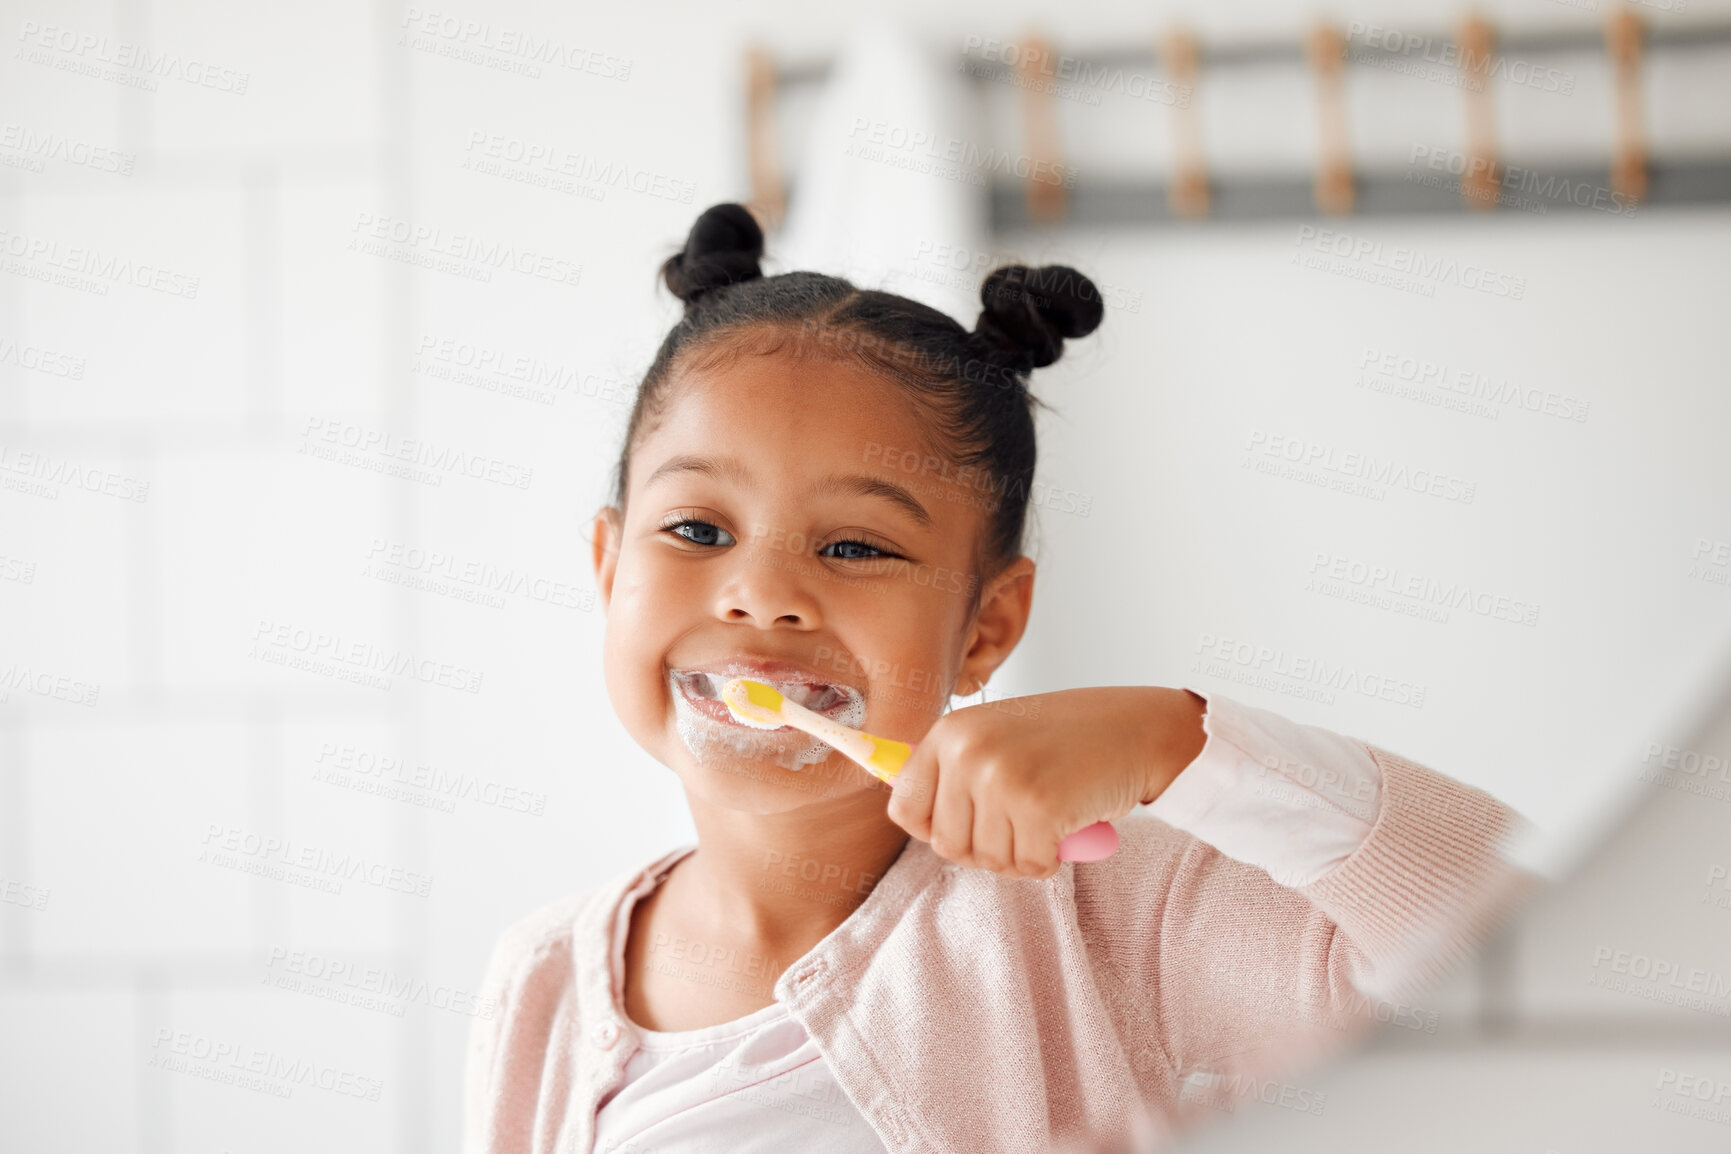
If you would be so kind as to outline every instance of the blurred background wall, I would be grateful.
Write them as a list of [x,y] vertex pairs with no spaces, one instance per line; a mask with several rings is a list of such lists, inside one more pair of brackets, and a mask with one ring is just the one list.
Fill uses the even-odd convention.
[[[1034,384],[1056,410],[1043,418],[1035,627],[990,694],[1129,682],[1195,685],[1382,744],[1498,794],[1540,826],[1533,862],[1557,884],[1469,970],[1350,1057],[1294,1079],[1310,1110],[1252,1100],[1193,1140],[1194,1149],[1595,1151],[1731,1149],[1731,475],[1725,319],[1731,312],[1731,214],[1715,167],[1731,170],[1731,5],[1682,0],[1628,7],[1656,34],[1637,80],[1654,201],[1625,200],[1612,176],[1620,95],[1601,37],[1611,0],[1485,5],[1493,29],[1584,36],[1566,52],[1509,51],[1485,109],[1505,163],[1586,174],[1587,201],[1517,183],[1493,212],[1459,209],[1457,168],[1478,146],[1459,76],[1434,58],[1466,13],[1443,3],[1176,5],[745,5],[229,6],[125,1],[4,6],[0,124],[0,1147],[33,1151],[456,1150],[462,1050],[487,952],[506,924],[692,839],[677,783],[621,732],[605,699],[586,523],[605,493],[635,382],[677,310],[654,273],[705,205],[762,195],[748,131],[749,47],[780,77],[764,116],[794,221],[802,188],[858,140],[817,134],[826,73],[873,18],[956,70],[970,102],[952,140],[1017,161],[1054,139],[1075,182],[1049,220],[1015,180],[932,176],[934,198],[972,189],[979,219],[965,236],[911,232],[866,272],[965,302],[998,258],[1074,264],[1106,288],[1107,323]],[[173,1034],[337,1070],[343,1089],[238,1087],[159,1067]],[[1058,58],[1122,58],[1141,90],[1069,81],[1031,113],[1002,50],[1038,31]],[[1301,47],[1321,16],[1351,30],[1339,123],[1328,122]],[[1305,205],[1318,158],[1342,140],[1365,184],[1349,214]],[[1175,218],[1164,197],[1194,129],[1216,197],[1208,217]],[[1203,47],[1185,102],[1153,50],[1179,26]],[[1437,491],[1352,476],[1348,453],[1448,481]],[[1641,962],[1706,976],[1684,1005],[1637,980]],[[1292,56],[1212,68],[1210,46],[1278,43]],[[284,855],[360,863],[347,880],[273,867]],[[1355,669],[1332,686],[1296,669]]]

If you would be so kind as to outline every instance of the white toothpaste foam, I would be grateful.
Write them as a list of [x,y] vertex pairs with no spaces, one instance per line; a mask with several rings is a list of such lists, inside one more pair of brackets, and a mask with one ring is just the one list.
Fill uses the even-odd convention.
[[[709,757],[755,759],[788,755],[793,763],[786,767],[796,771],[806,766],[826,760],[833,750],[828,744],[794,729],[764,730],[716,720],[698,712],[686,698],[677,679],[670,673],[667,683],[675,706],[677,731],[695,760],[702,762]],[[856,729],[863,725],[865,710],[864,696],[852,686],[836,684],[835,688],[846,697],[845,704],[823,715]]]

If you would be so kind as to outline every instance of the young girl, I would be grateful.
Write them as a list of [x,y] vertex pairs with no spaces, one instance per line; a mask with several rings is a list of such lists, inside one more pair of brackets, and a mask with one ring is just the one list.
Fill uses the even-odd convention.
[[[1020,640],[1030,611],[1035,564],[1020,551],[1036,452],[1026,376],[1101,323],[1101,299],[1088,279],[1062,266],[1000,268],[987,278],[974,331],[920,303],[810,272],[761,275],[762,232],[741,206],[708,209],[662,275],[686,308],[643,380],[618,464],[614,502],[595,517],[594,562],[607,617],[603,667],[612,704],[635,740],[682,779],[699,841],[531,915],[503,935],[482,987],[499,1011],[475,1024],[467,1064],[465,1150],[478,1153],[1107,1150],[1165,1137],[1195,1113],[1249,1094],[1317,1111],[1316,1091],[1262,1082],[1369,1019],[1427,1021],[1401,999],[1469,951],[1518,892],[1505,844],[1520,819],[1490,796],[1376,747],[1196,689],[1081,688],[946,711],[951,695],[977,693]],[[893,789],[803,734],[741,727],[716,700],[720,683],[743,674],[769,682],[811,709],[917,746]],[[1059,839],[1098,820],[1116,821],[1121,845],[1104,861],[1060,864]]]

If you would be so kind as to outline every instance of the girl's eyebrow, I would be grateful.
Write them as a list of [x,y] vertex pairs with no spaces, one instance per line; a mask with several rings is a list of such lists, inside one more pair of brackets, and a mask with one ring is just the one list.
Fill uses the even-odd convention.
[[908,489],[894,482],[862,474],[832,474],[817,486],[816,491],[819,495],[834,492],[853,492],[861,495],[883,497],[902,507],[923,526],[930,527],[933,523],[932,516]]
[[695,473],[721,481],[730,481],[742,486],[749,486],[751,479],[749,471],[737,458],[724,456],[715,458],[692,454],[681,454],[670,458],[655,470],[643,483],[646,489],[663,477],[686,473]]
[[[933,523],[932,515],[910,490],[892,481],[863,474],[833,474],[819,483],[815,491],[819,495],[837,492],[848,492],[887,499],[904,509],[922,526],[930,527]],[[644,482],[645,490],[663,477],[687,473],[694,473],[749,488],[752,479],[749,469],[739,459],[729,456],[711,457],[694,454],[679,454],[662,463]]]

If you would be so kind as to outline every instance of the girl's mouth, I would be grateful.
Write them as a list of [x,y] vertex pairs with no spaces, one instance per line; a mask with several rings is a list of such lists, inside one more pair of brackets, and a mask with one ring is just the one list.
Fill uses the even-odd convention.
[[736,720],[720,699],[720,689],[732,677],[750,677],[773,687],[788,699],[813,711],[850,724],[859,724],[858,720],[848,721],[849,715],[863,715],[863,694],[852,686],[797,678],[774,677],[743,665],[725,672],[674,669],[670,673],[670,682],[681,698],[702,717],[743,729],[749,728]]

